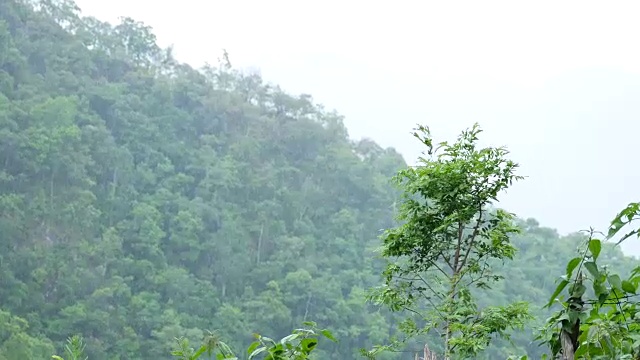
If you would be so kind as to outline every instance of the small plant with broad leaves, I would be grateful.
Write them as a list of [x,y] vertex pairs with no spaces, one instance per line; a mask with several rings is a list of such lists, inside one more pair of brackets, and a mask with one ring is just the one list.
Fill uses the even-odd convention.
[[[278,341],[256,334],[256,341],[249,346],[245,357],[249,360],[307,360],[317,346],[321,336],[335,342],[337,341],[328,329],[318,329],[317,324],[313,322],[304,322],[304,328],[296,329],[289,335]],[[214,358],[218,360],[238,360],[239,358],[226,343],[220,340],[218,336],[210,332],[205,338],[202,345],[196,349],[191,346],[187,338],[176,338],[176,346],[171,353],[175,358],[182,360],[198,360],[206,356],[207,359]],[[51,358],[55,360],[89,360],[83,355],[85,346],[81,336],[77,335],[70,338],[66,347],[66,358],[55,355]]]
[[[305,328],[296,329],[289,335],[277,341],[255,333],[256,340],[248,348],[246,358],[249,360],[303,360],[308,359],[311,354],[316,348],[320,337],[324,337],[332,341],[336,341],[331,332],[325,329],[318,329],[314,322],[304,322]],[[177,339],[179,348],[173,351],[173,355],[182,360],[192,360],[199,359],[202,355],[206,354],[210,357],[214,354],[216,359],[221,360],[237,360],[239,359],[227,345],[215,337],[210,336],[205,341],[203,345],[197,350],[191,349],[186,339]]]
[[[550,346],[552,359],[594,359],[640,359],[640,301],[638,290],[640,283],[640,267],[635,268],[626,279],[617,274],[610,272],[606,266],[599,266],[598,259],[603,247],[603,241],[594,237],[595,232],[591,231],[589,239],[584,246],[580,255],[569,261],[564,274],[546,306],[550,307],[555,304],[560,304],[561,308],[550,317],[537,339],[544,345]],[[611,240],[632,222],[640,218],[640,203],[632,203],[617,215],[611,223],[606,240]],[[629,238],[640,234],[636,228],[623,235],[615,245]]]
[[251,344],[248,349],[249,359],[280,360],[290,359],[295,360],[299,360],[308,359],[310,355],[316,348],[320,336],[324,337],[332,341],[337,341],[329,330],[323,329],[319,330],[314,322],[304,322],[306,328],[296,329],[289,335],[277,341],[256,334],[257,341]]
[[491,272],[492,266],[513,258],[516,250],[509,240],[510,235],[519,231],[514,222],[514,215],[492,207],[499,194],[522,176],[515,175],[517,164],[506,158],[508,152],[503,148],[477,148],[479,129],[477,124],[462,133],[454,144],[444,142],[435,147],[429,129],[421,126],[414,134],[427,148],[427,158],[420,158],[420,165],[402,170],[395,179],[404,192],[404,199],[399,215],[401,226],[388,230],[383,236],[382,256],[390,261],[383,275],[386,283],[372,292],[370,300],[408,315],[400,328],[405,338],[386,346],[380,346],[370,351],[361,351],[365,357],[373,358],[382,351],[393,350],[409,339],[437,334],[443,339],[429,347],[440,352],[444,359],[459,358],[473,358],[487,347],[493,336],[509,337],[509,329],[521,327],[530,317],[527,304],[522,302],[479,308],[473,294],[473,288],[488,288],[502,277]]
[[209,332],[205,338],[202,345],[196,349],[192,348],[188,339],[180,337],[176,339],[176,346],[171,354],[178,359],[183,360],[195,360],[201,358],[201,356],[206,355],[210,359],[214,354],[216,359],[237,359],[232,350],[228,345],[219,338],[216,334]]

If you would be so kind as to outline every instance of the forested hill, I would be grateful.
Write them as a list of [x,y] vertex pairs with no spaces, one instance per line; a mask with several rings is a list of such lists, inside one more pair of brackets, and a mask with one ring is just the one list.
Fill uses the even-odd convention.
[[[81,332],[88,338],[89,359],[165,359],[174,337],[182,335],[198,340],[204,330],[216,330],[233,344],[244,344],[256,331],[274,335],[288,332],[306,319],[330,325],[347,337],[339,344],[343,353],[388,337],[383,317],[367,311],[360,298],[361,291],[377,281],[368,248],[376,247],[379,230],[391,225],[393,196],[387,181],[404,164],[400,155],[368,141],[352,144],[340,117],[316,107],[308,96],[292,97],[254,77],[243,77],[229,70],[207,69],[203,73],[174,61],[168,52],[158,48],[148,28],[129,19],[114,28],[94,19],[77,19],[68,2],[50,3],[37,12],[22,2],[0,0],[0,158],[1,309],[29,321],[28,334],[49,338],[58,348],[70,334]],[[22,358],[47,359],[54,352],[42,343],[41,351]]]
[[[336,345],[325,344],[319,354],[322,359],[354,359],[359,348],[387,342],[395,330],[391,316],[363,302],[363,291],[380,282],[381,262],[374,256],[380,230],[392,226],[396,193],[388,179],[405,164],[400,154],[367,141],[351,142],[340,116],[314,104],[310,96],[292,96],[254,76],[244,76],[225,66],[196,70],[173,59],[170,49],[159,49],[149,28],[128,18],[115,27],[92,18],[80,18],[73,2],[62,0],[32,1],[0,0],[0,359],[46,359],[62,347],[67,336],[81,332],[86,337],[88,359],[167,359],[174,337],[183,336],[198,340],[206,330],[214,330],[238,349],[255,332],[276,336],[286,334],[306,319],[331,328],[341,341]],[[490,293],[493,301],[524,299],[542,305],[576,245],[575,237],[566,239],[528,219],[524,236],[514,240],[522,251],[507,271],[507,281]],[[515,337],[516,345],[534,352],[529,333]],[[609,251],[622,269],[631,267],[619,251]],[[491,351],[489,357],[508,353],[506,344]]]

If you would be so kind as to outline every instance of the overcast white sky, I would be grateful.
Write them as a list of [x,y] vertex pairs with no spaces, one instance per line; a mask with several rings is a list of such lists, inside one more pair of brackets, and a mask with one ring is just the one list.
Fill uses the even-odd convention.
[[[152,26],[162,46],[173,44],[178,59],[198,67],[206,61],[215,64],[223,47],[228,50],[233,67],[259,67],[264,78],[293,93],[310,93],[317,102],[344,115],[352,138],[370,137],[384,146],[395,147],[412,163],[422,149],[409,133],[417,122],[430,126],[435,136],[450,139],[477,120],[485,131],[482,138],[485,144],[508,147],[527,179],[517,185],[503,198],[502,206],[522,217],[535,217],[543,224],[565,233],[593,226],[601,230],[622,206],[640,199],[640,170],[637,161],[640,121],[640,1],[397,1],[209,0],[76,0],[85,14],[114,22],[120,16],[128,16]],[[640,255],[640,242],[630,240],[625,248]]]

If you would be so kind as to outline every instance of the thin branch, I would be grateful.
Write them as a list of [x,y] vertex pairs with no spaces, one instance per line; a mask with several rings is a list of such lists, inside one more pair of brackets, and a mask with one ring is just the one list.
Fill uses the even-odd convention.
[[449,279],[450,277],[450,275],[445,272],[434,260],[432,263],[432,266],[436,268],[439,271],[447,278]]
[[461,248],[462,244],[463,233],[464,227],[464,223],[460,221],[458,224],[457,237],[457,245],[455,250],[454,261],[454,276],[458,273],[460,269],[459,265]]
[[419,274],[416,275],[422,280],[422,281],[429,289],[432,292],[441,300],[443,299],[443,297],[440,293],[435,291],[427,281]]
[[482,219],[483,213],[482,208],[480,205],[479,214],[477,220],[472,233],[469,237],[469,242],[467,250],[463,258],[463,260],[461,264],[461,268],[465,265],[466,265],[467,260],[472,248],[476,238],[479,232],[480,226],[482,223]]

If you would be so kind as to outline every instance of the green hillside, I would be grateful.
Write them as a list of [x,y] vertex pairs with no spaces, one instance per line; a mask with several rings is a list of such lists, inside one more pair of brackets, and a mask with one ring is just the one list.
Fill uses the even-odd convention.
[[[340,343],[323,343],[318,359],[352,359],[360,349],[387,342],[396,330],[393,315],[364,302],[364,290],[379,284],[383,263],[375,254],[381,230],[393,226],[397,192],[388,180],[406,164],[398,153],[367,140],[351,141],[340,115],[327,111],[306,95],[293,96],[255,76],[245,76],[223,64],[198,70],[174,60],[169,49],[159,49],[151,29],[128,18],[116,26],[80,16],[70,0],[0,0],[0,359],[46,359],[63,348],[68,335],[84,334],[89,360],[168,359],[174,337],[182,336],[198,341],[208,329],[216,332],[236,349],[242,349],[255,332],[282,337],[307,319],[333,330]],[[502,270],[507,280],[480,297],[483,303],[528,300],[534,307],[544,305],[582,237],[562,237],[531,219],[522,222],[525,232],[513,240],[520,251],[515,261]],[[499,341],[486,355],[496,360],[525,348],[534,359],[541,355],[529,331],[514,337],[515,346]],[[626,273],[636,264],[617,249],[606,249],[602,256]],[[413,359],[412,345],[403,353],[386,355],[388,359]],[[541,324],[546,313],[535,309]]]

